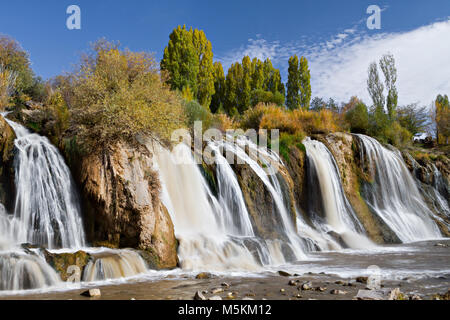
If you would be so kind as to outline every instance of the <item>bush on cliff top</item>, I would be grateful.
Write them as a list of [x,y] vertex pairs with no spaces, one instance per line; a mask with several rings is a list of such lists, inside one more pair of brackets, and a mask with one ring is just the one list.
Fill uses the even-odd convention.
[[170,90],[161,79],[157,65],[152,55],[142,52],[132,52],[128,50],[121,50],[117,44],[101,40],[94,44],[92,53],[83,57],[77,71],[67,76],[65,80],[61,82],[62,95],[65,99],[71,113],[71,122],[79,141],[89,149],[100,147],[120,139],[133,139],[137,133],[146,132],[161,140],[168,140],[173,130],[178,129],[185,126],[185,117],[181,99],[177,93]]

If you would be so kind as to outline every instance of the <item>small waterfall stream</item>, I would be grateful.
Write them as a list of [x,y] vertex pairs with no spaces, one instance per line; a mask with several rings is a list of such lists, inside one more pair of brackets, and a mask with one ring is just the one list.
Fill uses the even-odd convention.
[[369,170],[374,180],[370,185],[366,183],[366,189],[364,195],[369,206],[386,224],[399,238],[403,242],[441,238],[442,236],[436,224],[432,219],[433,214],[424,202],[416,184],[412,176],[400,155],[393,151],[389,150],[384,147],[376,140],[370,137],[363,135],[356,135],[360,143],[361,155],[361,163],[368,165]]
[[311,185],[318,184],[318,190],[321,196],[325,219],[324,223],[319,219],[316,212],[311,212],[314,214],[313,221],[316,225],[318,229],[326,233],[331,231],[336,233],[342,238],[346,245],[352,248],[369,248],[375,246],[365,235],[364,229],[357,216],[346,197],[341,183],[341,179],[338,167],[332,154],[322,142],[313,140],[307,137],[303,142],[306,149],[309,165],[309,170],[316,174],[309,174],[315,178],[308,183]]
[[44,137],[31,133],[22,126],[12,121],[5,119],[14,130],[17,138],[14,143],[17,152],[14,159],[15,181],[17,192],[15,203],[14,217],[11,223],[11,233],[19,243],[27,242],[51,248],[79,248],[85,245],[79,202],[72,180],[70,172],[58,150]]

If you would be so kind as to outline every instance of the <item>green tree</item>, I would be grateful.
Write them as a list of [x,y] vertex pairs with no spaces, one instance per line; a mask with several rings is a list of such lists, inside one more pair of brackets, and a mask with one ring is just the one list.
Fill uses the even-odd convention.
[[240,92],[242,79],[243,75],[241,63],[237,62],[232,64],[228,71],[226,78],[226,90],[225,107],[225,111],[230,115],[234,114],[237,110],[240,103]]
[[384,97],[383,93],[384,87],[380,79],[377,66],[375,62],[370,64],[368,71],[368,77],[367,84],[368,90],[373,102],[373,106],[380,111],[384,112]]
[[420,107],[415,103],[400,107],[397,110],[397,119],[401,126],[405,128],[414,135],[418,133],[424,132],[428,127],[430,118],[429,117],[429,111],[426,106]]
[[265,81],[264,66],[262,61],[256,58],[255,57],[252,61],[252,90],[254,90],[263,89]]
[[212,46],[203,31],[191,28],[187,31],[186,26],[179,26],[173,30],[169,37],[169,41],[168,45],[165,49],[163,58],[160,64],[161,70],[168,73],[168,82],[173,90],[188,90],[184,88],[188,86],[194,97],[205,107],[209,107],[214,91],[214,72]]
[[220,62],[215,62],[214,65],[214,84],[215,92],[212,98],[210,109],[214,114],[224,107],[225,97],[226,84],[225,83],[225,77],[222,65]]
[[197,80],[198,86],[198,92],[196,97],[200,104],[208,108],[210,105],[212,97],[215,91],[214,84],[214,73],[213,58],[212,47],[211,42],[207,40],[205,33],[196,29],[193,32],[193,42],[198,57],[199,63],[199,71]]
[[327,104],[322,98],[318,97],[314,97],[311,102],[311,104],[310,109],[314,111],[319,111],[325,109],[327,106]]
[[165,48],[163,58],[160,64],[161,70],[167,72],[169,77],[167,81],[173,90],[178,90],[182,91],[187,85],[196,97],[197,93],[197,83],[200,61],[193,40],[193,34],[192,29],[188,31],[185,26],[179,26],[170,34],[168,46]]
[[242,78],[240,94],[239,103],[238,109],[241,114],[250,107],[251,103],[251,91],[252,93],[251,82],[252,78],[251,71],[252,70],[251,65],[251,61],[249,56],[245,56],[242,60]]
[[380,60],[380,67],[384,75],[386,88],[388,92],[386,100],[386,106],[388,114],[390,120],[394,120],[396,117],[396,111],[398,100],[398,92],[396,87],[397,75],[397,70],[395,66],[395,60],[393,54],[385,54]]
[[310,71],[308,67],[308,62],[306,58],[302,56],[300,60],[299,69],[300,94],[300,104],[303,109],[308,110],[310,105],[311,95],[310,72]]
[[369,118],[368,109],[366,105],[362,101],[358,100],[354,106],[346,111],[345,116],[346,120],[350,125],[350,129],[352,133],[358,133],[367,134],[369,127]]
[[439,94],[436,99],[434,105],[434,111],[433,120],[435,121],[437,142],[440,144],[448,144],[450,135],[450,108],[449,99],[447,95],[443,95]]
[[292,110],[300,108],[301,104],[299,91],[300,91],[299,67],[299,61],[297,55],[295,55],[289,58],[288,65],[289,63],[288,72],[287,93],[286,100],[286,104],[288,108]]

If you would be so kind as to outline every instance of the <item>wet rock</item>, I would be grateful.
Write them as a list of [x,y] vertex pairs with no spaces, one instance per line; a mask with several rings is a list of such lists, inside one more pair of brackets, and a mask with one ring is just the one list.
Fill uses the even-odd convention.
[[296,286],[298,282],[298,280],[290,280],[288,284],[288,285],[292,286]]
[[310,282],[305,282],[307,283],[303,283],[300,287],[300,289],[305,291],[307,290],[311,290],[312,288],[312,283]]
[[221,300],[223,299],[219,296],[213,296],[208,299],[209,300]]
[[80,294],[83,296],[88,297],[99,297],[101,296],[101,292],[100,289],[91,289],[86,291]]
[[278,274],[281,276],[288,277],[292,276],[291,274],[285,271],[280,270],[279,272],[278,270]]
[[399,288],[396,288],[392,290],[388,293],[387,299],[390,300],[405,300],[405,295],[401,292]]
[[229,292],[227,295],[226,299],[231,300],[232,300],[236,299],[236,295],[233,293]]
[[303,297],[301,294],[298,294],[294,295],[294,297],[299,299]]
[[197,291],[194,296],[194,300],[206,300],[206,298],[201,291]]
[[344,286],[348,284],[346,281],[341,280],[337,280],[336,282],[335,280],[335,284],[339,285],[343,285]]
[[419,295],[415,294],[409,297],[411,298],[408,299],[413,300],[422,300],[422,297]]
[[201,272],[203,273],[200,273],[196,275],[196,279],[210,279],[212,277],[211,273],[205,272]]
[[14,140],[17,138],[13,130],[5,120],[0,115],[0,203],[2,203],[8,211],[12,211],[14,204],[14,199],[11,195],[15,193],[15,177],[13,161],[14,161]]
[[394,289],[390,289],[370,290],[359,290],[357,295],[355,298],[359,300],[405,300],[408,298],[400,291],[399,287]]
[[368,278],[367,276],[360,276],[362,277],[357,277],[356,280],[356,282],[363,283],[363,284],[367,284]]
[[326,291],[327,288],[325,287],[318,286],[320,287],[316,287],[315,290],[315,291],[322,292]]
[[91,255],[83,251],[79,251],[72,253],[52,253],[44,249],[42,252],[47,262],[54,270],[58,272],[60,276],[62,281],[66,281],[71,280],[74,282],[78,282],[82,280],[81,278],[83,273],[84,269],[87,265],[91,259]]
[[447,293],[443,294],[437,294],[433,295],[432,299],[435,300],[450,300],[450,290],[448,290]]
[[222,288],[216,287],[218,288],[213,288],[211,289],[211,293],[214,294],[220,293],[224,291],[224,289]]
[[347,292],[342,290],[334,289],[330,291],[330,294],[337,295],[343,295],[347,294]]
[[384,300],[384,296],[382,292],[373,290],[359,290],[355,298],[358,300]]
[[285,292],[285,289],[280,289],[280,292],[283,293]]
[[220,284],[222,285],[221,286],[225,288],[229,288],[230,286],[231,285],[225,282],[224,282]]
[[254,300],[254,299],[249,297],[245,297],[241,300]]

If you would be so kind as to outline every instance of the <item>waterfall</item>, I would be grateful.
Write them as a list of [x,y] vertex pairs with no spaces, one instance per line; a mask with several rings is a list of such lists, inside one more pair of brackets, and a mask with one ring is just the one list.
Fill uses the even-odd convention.
[[[275,154],[264,148],[258,148],[257,145],[245,137],[237,137],[236,142],[224,141],[218,142],[225,151],[230,152],[236,156],[239,161],[248,165],[256,174],[270,193],[274,201],[276,209],[281,221],[281,228],[288,241],[287,245],[289,246],[296,260],[304,259],[306,257],[305,250],[304,241],[300,238],[287,209],[285,204],[285,200],[276,174],[276,170],[283,165],[281,159]],[[250,151],[251,156],[246,153],[246,146]],[[258,159],[261,163],[261,166],[258,162]],[[229,136],[227,140],[231,140]]]
[[15,182],[17,193],[15,201],[14,217],[11,221],[10,232],[18,243],[27,242],[52,248],[58,247],[67,248],[83,247],[85,243],[79,204],[70,172],[58,150],[44,137],[31,133],[22,126],[5,118],[8,123],[14,130],[17,138],[14,142],[16,152],[14,160]]
[[[258,270],[264,265],[274,265],[286,263],[286,245],[294,255],[294,259],[298,260],[305,257],[303,240],[298,235],[285,206],[280,186],[276,178],[268,176],[263,167],[247,155],[241,146],[223,141],[210,141],[208,146],[214,155],[217,180],[217,198],[211,191],[193,157],[191,150],[184,144],[177,145],[172,152],[158,146],[151,146],[162,185],[162,201],[170,213],[174,223],[176,236],[180,240],[179,257],[182,268],[192,270]],[[281,228],[286,236],[279,239],[262,239],[255,236],[252,224],[238,180],[232,168],[223,155],[223,150],[227,150],[239,157],[239,159],[250,166],[268,189],[274,201],[281,218]],[[275,155],[267,151],[261,151],[265,156],[270,157],[272,161],[280,161]],[[250,143],[240,141],[241,145]],[[269,161],[264,159],[266,167]],[[250,148],[257,148],[253,144]]]
[[368,170],[375,181],[366,184],[366,189],[363,196],[364,196],[369,206],[399,238],[403,242],[441,238],[441,234],[436,224],[431,218],[433,214],[424,202],[415,182],[413,178],[400,155],[393,151],[387,149],[374,139],[367,136],[358,134],[357,137],[360,144],[361,163],[368,166]]
[[[326,221],[322,222],[317,212],[311,212],[313,221],[318,229],[326,233],[331,232],[337,233],[348,246],[352,248],[369,248],[375,245],[365,236],[365,232],[363,227],[358,219],[345,194],[341,183],[341,179],[338,166],[333,156],[326,146],[321,142],[308,138],[303,141],[306,151],[309,163],[308,168],[311,181],[307,181],[311,187],[317,184],[318,190],[321,197],[321,206],[323,209]],[[316,207],[313,211],[318,211]]]
[[[174,223],[176,236],[180,240],[178,255],[182,269],[195,270],[257,270],[261,267],[251,252],[244,244],[246,237],[232,237],[232,233],[236,233],[240,229],[232,227],[233,232],[228,233],[232,219],[224,219],[223,215],[228,213],[222,211],[219,202],[211,192],[195,161],[189,148],[183,144],[178,144],[172,152],[156,145],[154,152],[162,186],[161,200],[168,210]],[[241,227],[241,231],[251,234],[253,232]],[[220,221],[228,220],[229,224],[222,225]]]
[[98,253],[92,253],[93,260],[89,262],[84,271],[82,280],[87,282],[108,280],[113,279],[130,277],[147,272],[147,265],[140,255],[136,252],[129,250],[105,250]]
[[13,291],[21,290],[36,289],[55,285],[60,282],[60,279],[56,272],[40,257],[36,255],[22,253],[20,252],[0,253],[0,291],[4,290]]
[[225,212],[222,216],[222,225],[224,225],[228,232],[237,236],[254,236],[254,232],[241,190],[235,173],[226,159],[222,154],[220,147],[217,143],[211,142],[208,146],[214,151],[215,157],[216,171],[219,196],[218,201],[223,205],[222,212]]

